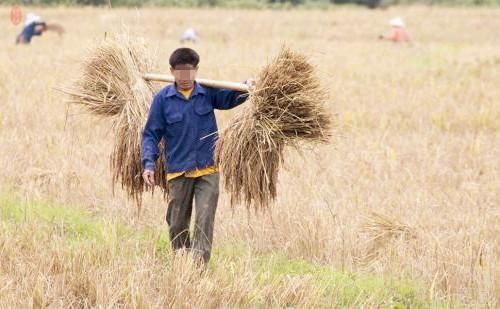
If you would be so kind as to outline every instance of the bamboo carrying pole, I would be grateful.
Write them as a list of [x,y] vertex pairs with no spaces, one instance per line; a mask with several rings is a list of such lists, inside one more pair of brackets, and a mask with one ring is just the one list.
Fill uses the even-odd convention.
[[[204,86],[216,88],[228,89],[233,90],[244,92],[250,91],[248,85],[241,83],[225,81],[221,81],[206,79],[196,79],[197,82]],[[174,77],[169,75],[151,73],[147,73],[142,75],[145,80],[156,81],[160,81],[172,83],[175,81]]]

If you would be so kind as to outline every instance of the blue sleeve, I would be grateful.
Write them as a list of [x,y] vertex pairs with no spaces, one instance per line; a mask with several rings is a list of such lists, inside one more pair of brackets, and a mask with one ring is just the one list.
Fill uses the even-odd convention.
[[43,26],[46,30],[47,26],[45,22],[38,22],[36,23],[35,24],[33,28],[33,35],[40,36],[42,35],[43,31],[39,32],[36,32],[35,30],[37,26]]
[[161,101],[160,96],[155,96],[149,112],[148,118],[143,132],[141,147],[141,156],[142,162],[144,169],[149,170],[155,170],[155,163],[158,158],[160,154],[158,145],[162,138],[164,134],[165,122],[162,110]]
[[213,92],[213,104],[214,108],[224,110],[230,109],[235,107],[245,102],[248,97],[248,93],[231,90],[211,88]]
[[20,35],[22,37],[23,41],[29,43],[34,35],[35,22],[30,24],[24,27]]

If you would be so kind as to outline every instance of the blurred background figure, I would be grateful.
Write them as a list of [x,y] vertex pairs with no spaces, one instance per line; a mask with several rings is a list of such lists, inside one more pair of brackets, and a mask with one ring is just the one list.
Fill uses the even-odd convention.
[[192,28],[187,28],[183,33],[180,40],[181,43],[189,42],[196,43],[199,39],[199,37],[195,30]]
[[390,33],[381,35],[380,35],[378,39],[391,41],[397,43],[401,42],[405,42],[410,43],[410,39],[404,22],[402,18],[400,17],[395,17],[391,19],[389,23],[391,27],[391,29]]
[[14,5],[11,9],[10,15],[10,19],[13,25],[17,26],[22,20],[23,14],[21,7]]
[[40,36],[44,32],[48,31],[52,31],[57,32],[60,37],[64,33],[64,29],[61,25],[53,23],[47,23],[42,20],[41,17],[32,13],[28,13],[26,17],[22,32],[17,36],[16,40],[16,44],[29,44],[34,36]]

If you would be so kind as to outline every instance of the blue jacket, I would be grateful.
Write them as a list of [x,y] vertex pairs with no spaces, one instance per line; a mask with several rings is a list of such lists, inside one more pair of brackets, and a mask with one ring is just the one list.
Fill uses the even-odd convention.
[[158,92],[154,97],[143,133],[141,149],[142,162],[144,169],[154,170],[155,163],[159,156],[159,143],[162,138],[166,141],[165,156],[168,173],[199,169],[214,165],[213,153],[218,130],[215,116],[214,109],[230,109],[244,102],[248,98],[246,94],[236,91],[204,87],[196,83],[188,101],[177,89],[175,85],[169,85]]
[[38,26],[43,26],[45,29],[47,26],[45,22],[33,22],[28,25],[25,26],[19,36],[22,36],[27,43],[30,43],[33,36],[38,36],[42,35],[42,32],[36,32],[35,29]]

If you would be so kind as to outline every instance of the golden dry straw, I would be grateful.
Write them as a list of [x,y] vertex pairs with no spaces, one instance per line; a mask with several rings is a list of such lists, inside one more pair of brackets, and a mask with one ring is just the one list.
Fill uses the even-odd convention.
[[370,212],[364,216],[364,221],[361,227],[360,233],[368,237],[367,243],[366,254],[364,258],[366,262],[373,262],[380,255],[380,251],[387,247],[392,241],[399,240],[403,240],[406,242],[412,239],[416,239],[418,234],[416,229],[392,217],[378,213]]
[[[114,134],[114,146],[110,158],[110,164],[113,177],[113,187],[118,182],[131,198],[135,199],[140,207],[142,193],[150,189],[145,184],[142,177],[141,150],[141,141],[142,133],[154,92],[153,86],[142,78],[142,73],[154,71],[154,66],[147,49],[141,41],[136,39],[132,40],[126,33],[113,37],[109,37],[96,46],[89,54],[83,65],[83,73],[70,89],[63,89],[69,96],[69,102],[81,105],[90,113],[110,121]],[[162,154],[156,168],[156,182],[166,191],[166,180]]]
[[415,229],[404,223],[396,219],[379,213],[372,212],[364,216],[365,218],[364,222],[361,228],[361,232],[367,235],[371,240],[375,241],[379,241],[386,242],[390,239],[401,238],[399,237],[410,238],[415,238],[417,234]]
[[250,93],[249,102],[244,110],[234,118],[225,130],[221,133],[215,150],[216,164],[222,173],[225,188],[230,195],[232,205],[242,203],[260,210],[267,208],[277,195],[276,189],[279,169],[284,160],[283,153],[285,146],[300,147],[300,141],[325,142],[329,140],[332,124],[330,116],[326,109],[325,103],[327,96],[318,79],[314,74],[314,67],[307,61],[307,57],[284,46],[277,57],[260,71],[256,88]]

